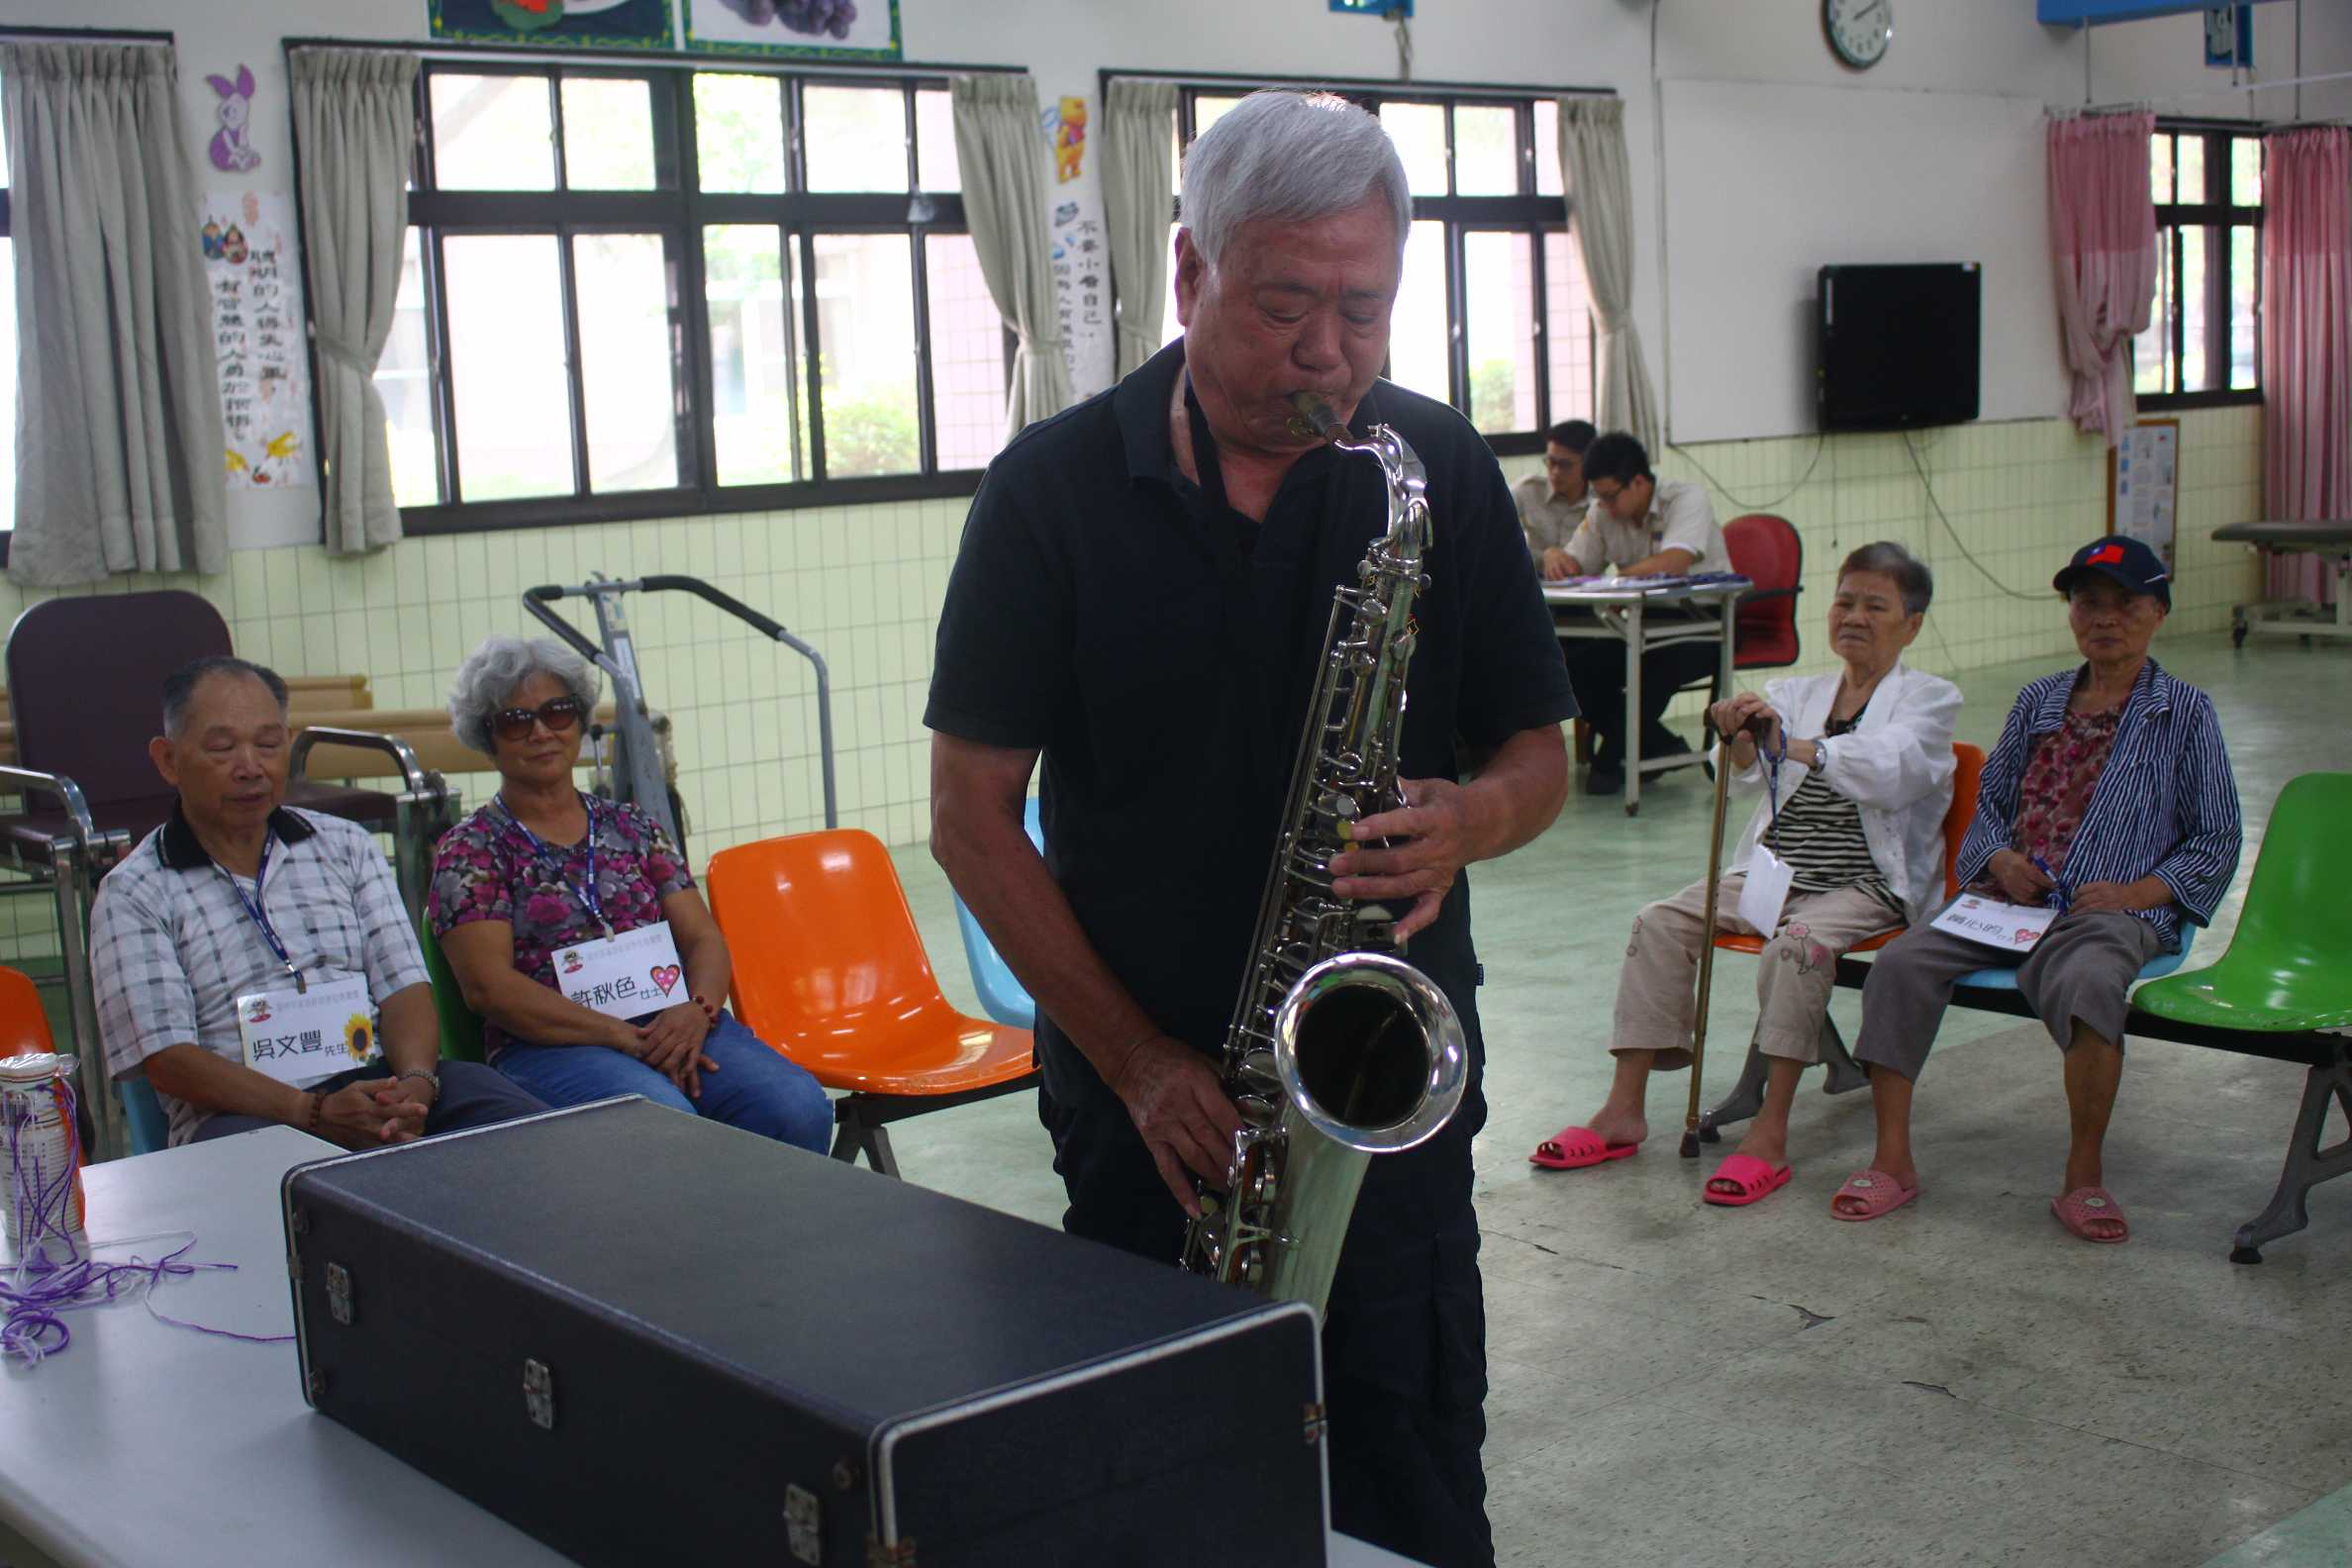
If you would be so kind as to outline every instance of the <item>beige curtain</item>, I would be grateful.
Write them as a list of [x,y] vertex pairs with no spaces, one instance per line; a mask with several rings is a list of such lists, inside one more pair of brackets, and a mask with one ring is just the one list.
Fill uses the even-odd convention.
[[1146,362],[1162,345],[1174,188],[1173,152],[1178,89],[1173,83],[1121,79],[1112,81],[1106,94],[1103,176],[1110,248],[1117,291],[1118,373],[1122,378]]
[[195,196],[169,47],[0,42],[0,70],[10,155],[11,218],[19,331],[16,527],[7,566],[13,579],[36,586],[67,586],[126,572],[224,571],[227,565],[225,437]]
[[1582,251],[1599,339],[1600,374],[1596,423],[1605,431],[1629,431],[1655,455],[1662,438],[1656,398],[1633,318],[1633,214],[1621,100],[1564,96],[1559,102],[1560,159],[1570,206],[1570,225]]
[[1047,228],[1047,156],[1034,81],[1026,73],[953,78],[950,97],[966,218],[986,285],[1018,343],[1008,408],[1008,440],[1030,423],[1057,413],[1074,400],[1060,338],[1054,333],[1055,307]]
[[393,325],[408,219],[407,181],[414,143],[417,56],[384,50],[302,49],[289,57],[309,294],[316,330],[325,545],[334,554],[360,553],[400,539],[403,527],[393,493],[385,406],[372,378]]

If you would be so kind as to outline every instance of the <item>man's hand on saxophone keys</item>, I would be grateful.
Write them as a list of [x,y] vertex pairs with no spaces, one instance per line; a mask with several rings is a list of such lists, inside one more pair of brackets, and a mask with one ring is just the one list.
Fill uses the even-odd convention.
[[1243,1126],[1239,1113],[1224,1092],[1214,1059],[1170,1036],[1155,1033],[1138,1040],[1106,1080],[1124,1102],[1162,1178],[1188,1216],[1199,1218],[1200,1208],[1191,1177],[1195,1175],[1221,1190],[1226,1181],[1235,1135]]
[[1400,780],[1399,788],[1407,803],[1403,808],[1366,817],[1355,823],[1351,836],[1358,840],[1387,840],[1385,847],[1351,848],[1331,858],[1332,891],[1342,898],[1399,905],[1411,899],[1393,926],[1400,943],[1433,922],[1461,869],[1477,854],[1472,799],[1463,786],[1444,779]]

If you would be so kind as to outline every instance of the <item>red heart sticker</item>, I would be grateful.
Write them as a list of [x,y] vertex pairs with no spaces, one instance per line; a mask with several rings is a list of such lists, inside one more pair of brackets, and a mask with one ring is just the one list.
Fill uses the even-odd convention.
[[649,976],[658,989],[666,996],[681,980],[681,967],[673,964],[664,966],[654,966],[649,971]]

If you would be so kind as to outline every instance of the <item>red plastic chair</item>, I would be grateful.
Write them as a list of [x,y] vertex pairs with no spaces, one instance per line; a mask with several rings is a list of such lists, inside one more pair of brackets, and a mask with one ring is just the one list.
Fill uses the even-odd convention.
[[1784,517],[1751,513],[1734,519],[1722,529],[1733,569],[1755,581],[1758,588],[1742,597],[1737,613],[1737,638],[1734,663],[1738,669],[1782,667],[1796,663],[1800,655],[1800,638],[1796,620],[1797,600],[1802,590],[1803,546],[1796,529]]
[[[1953,746],[1956,767],[1952,801],[1941,824],[1945,852],[1945,898],[1958,894],[1957,857],[1976,809],[1986,755],[1980,747],[1957,741]],[[1702,1140],[1715,1142],[1716,1127],[1751,1117],[1761,1108],[1766,1069],[1763,1057],[1751,1042],[1740,1080],[1725,1100],[1700,1118]],[[1824,1011],[1819,1055],[1828,1070],[1825,1092],[1836,1095],[1864,1085],[1867,1079],[1851,1057],[1833,1019]],[[1720,932],[1713,939],[1716,950],[1759,954],[1766,938],[1752,934]],[[1902,934],[1909,927],[1898,925],[1856,942],[1848,951],[1856,954],[1878,949]]]
[[833,1157],[853,1162],[861,1149],[882,1174],[898,1175],[885,1124],[1028,1088],[1035,1081],[1031,1031],[962,1015],[943,998],[887,850],[870,833],[833,830],[763,840],[721,851],[711,863],[705,891],[734,957],[733,1006],[745,1027],[831,1089],[850,1091],[837,1103]]

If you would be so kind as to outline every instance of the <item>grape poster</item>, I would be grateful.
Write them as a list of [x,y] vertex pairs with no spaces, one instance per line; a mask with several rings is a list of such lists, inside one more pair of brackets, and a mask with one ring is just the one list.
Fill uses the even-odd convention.
[[673,48],[675,37],[670,0],[430,0],[432,34],[438,38],[512,44],[661,49]]
[[687,49],[705,51],[895,61],[903,56],[897,0],[684,0]]

